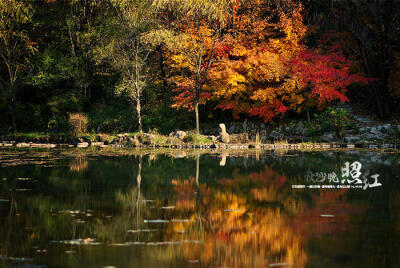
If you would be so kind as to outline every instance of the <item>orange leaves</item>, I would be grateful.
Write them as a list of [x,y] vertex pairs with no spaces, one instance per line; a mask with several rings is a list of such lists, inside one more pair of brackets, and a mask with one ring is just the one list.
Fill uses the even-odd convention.
[[[249,7],[243,6],[239,13],[241,17],[241,26],[232,29],[229,34],[225,35],[224,39],[217,49],[218,60],[214,64],[210,75],[212,79],[213,96],[220,100],[219,108],[232,109],[234,116],[243,113],[261,117],[266,122],[278,115],[286,112],[289,108],[282,102],[286,95],[295,92],[300,84],[290,77],[290,62],[293,56],[304,47],[299,40],[304,36],[306,28],[302,23],[301,6],[290,14],[281,14],[280,20],[275,23],[269,22],[261,12],[265,8],[262,2],[257,2],[247,11]],[[302,102],[295,98],[294,103]]]
[[[233,5],[230,24],[222,31],[224,35],[214,43],[210,42],[214,33],[209,28],[201,26],[197,28],[193,25],[184,30],[193,35],[180,45],[199,49],[203,54],[194,54],[190,58],[181,53],[177,53],[171,57],[171,66],[186,70],[175,80],[178,86],[175,107],[181,107],[194,108],[191,104],[199,97],[202,103],[211,98],[218,102],[217,108],[232,110],[233,115],[236,119],[242,114],[260,117],[266,122],[282,115],[289,111],[301,112],[305,107],[320,107],[329,102],[337,100],[348,101],[345,94],[348,86],[354,83],[365,83],[369,82],[360,73],[352,74],[353,61],[344,56],[338,46],[331,43],[332,39],[326,38],[322,40],[320,48],[325,54],[320,51],[309,49],[302,41],[307,31],[307,26],[303,24],[302,5],[292,3],[285,8],[279,9],[260,0],[255,1],[238,1]],[[204,85],[204,92],[196,94],[191,90],[196,88],[200,80],[205,81],[207,75],[207,81]],[[204,69],[210,70],[208,74],[202,75]],[[201,69],[196,61],[201,61]],[[208,66],[207,58],[211,62]],[[192,75],[197,72],[197,76]]]
[[215,43],[214,30],[201,21],[188,21],[180,26],[180,35],[179,42],[175,42],[170,48],[168,60],[170,65],[173,69],[175,74],[171,78],[172,82],[176,85],[173,108],[185,108],[190,110],[194,110],[195,104],[203,104],[209,99],[210,95],[203,88],[208,78],[208,71],[211,58],[214,51],[213,49]]

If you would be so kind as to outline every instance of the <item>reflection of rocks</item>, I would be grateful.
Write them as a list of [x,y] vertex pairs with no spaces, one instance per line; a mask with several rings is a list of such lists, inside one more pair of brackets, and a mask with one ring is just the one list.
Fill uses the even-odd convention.
[[184,151],[173,151],[168,154],[174,158],[185,158],[187,155],[188,154]]

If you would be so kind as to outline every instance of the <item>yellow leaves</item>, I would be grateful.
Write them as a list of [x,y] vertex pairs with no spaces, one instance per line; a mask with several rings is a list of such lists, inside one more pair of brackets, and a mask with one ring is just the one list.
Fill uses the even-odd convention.
[[249,69],[248,71],[249,79],[259,82],[264,81],[275,81],[279,82],[286,74],[285,62],[283,62],[279,54],[268,51],[263,51],[257,52],[255,51],[252,53],[254,56],[248,58],[246,62],[245,61],[245,66]]
[[251,97],[252,100],[254,100],[262,102],[271,102],[275,99],[276,95],[275,93],[276,89],[275,88],[267,87],[268,88],[256,90]]
[[171,63],[171,67],[176,68],[189,68],[191,66],[190,61],[188,61],[184,55],[180,54],[172,54],[170,58]]
[[285,40],[290,41],[294,44],[300,40],[302,38],[303,38],[307,30],[307,28],[303,23],[303,18],[301,14],[301,13],[303,9],[301,6],[296,9],[294,9],[292,13],[288,15],[284,13],[281,14],[280,23],[280,27],[282,28],[286,35],[286,36]]
[[235,46],[234,46],[231,52],[231,55],[238,57],[240,57],[247,56],[248,52],[243,46],[237,45]]
[[227,81],[229,85],[233,87],[236,87],[240,84],[238,83],[243,83],[247,81],[245,77],[244,76],[239,74],[240,73],[235,73],[229,77],[228,81]]

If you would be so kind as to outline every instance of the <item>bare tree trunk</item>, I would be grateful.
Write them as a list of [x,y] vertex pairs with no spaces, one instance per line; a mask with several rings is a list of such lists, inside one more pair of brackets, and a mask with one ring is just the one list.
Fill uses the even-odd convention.
[[138,119],[138,123],[139,133],[143,133],[142,123],[141,112],[141,108],[140,97],[138,97],[136,101],[136,107]]
[[12,125],[12,129],[14,133],[17,132],[16,117],[16,98],[15,89],[13,84],[12,82],[10,86],[11,104],[11,113]]

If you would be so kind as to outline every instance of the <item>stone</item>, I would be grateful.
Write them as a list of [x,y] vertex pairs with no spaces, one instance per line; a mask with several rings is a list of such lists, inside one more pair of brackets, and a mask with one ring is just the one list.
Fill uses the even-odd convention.
[[102,147],[100,146],[104,145],[104,142],[93,142],[89,145],[94,146]]
[[82,143],[77,143],[76,147],[79,148],[86,148],[90,145],[89,144],[88,142],[80,142]]
[[365,134],[364,137],[365,139],[372,140],[382,140],[387,137],[387,135],[380,132],[377,133],[379,134],[369,133]]
[[232,124],[229,129],[230,134],[231,133],[235,133],[236,128],[235,130],[235,124],[232,123]]
[[216,142],[217,141],[217,137],[213,135],[208,136],[209,140],[210,138],[212,142]]
[[17,142],[16,147],[20,148],[25,147],[30,147],[30,144],[28,143],[18,143]]
[[382,134],[381,131],[380,131],[375,127],[371,127],[370,131],[369,132],[375,135],[381,135]]
[[230,137],[230,142],[233,143],[247,143],[249,140],[248,133],[242,133],[238,134],[231,134]]
[[304,135],[305,129],[304,130],[304,125],[302,121],[301,121],[297,123],[293,129],[293,133],[296,135]]
[[260,136],[258,132],[257,132],[255,137],[255,141],[256,143],[260,143],[261,141],[260,140]]
[[345,142],[349,143],[353,143],[359,141],[361,138],[358,136],[347,136],[344,138]]
[[120,143],[120,139],[121,138],[117,137],[113,139],[111,143],[112,144],[114,145]]
[[243,131],[246,132],[247,130],[247,119],[245,119],[243,123]]
[[382,128],[385,133],[389,133],[391,129],[391,124],[388,123],[388,124],[383,125]]
[[14,144],[14,142],[3,141],[2,144],[3,147],[12,147]]
[[376,139],[376,135],[375,134],[367,133],[365,135],[364,133],[364,138],[368,140],[371,140]]
[[35,143],[31,144],[31,147],[38,148],[54,148],[58,145],[55,144],[39,143]]
[[276,131],[272,131],[269,136],[269,138],[275,140],[279,140],[283,138],[283,134],[280,134],[282,133]]
[[226,128],[225,124],[221,123],[222,124],[219,124],[220,129],[221,129],[219,137],[219,141],[223,142],[224,143],[229,143],[230,141],[230,137],[228,133],[226,132]]
[[179,130],[175,131],[175,132],[173,136],[181,140],[183,140],[187,135],[188,134],[184,131]]
[[331,142],[335,140],[336,138],[335,134],[333,133],[332,133],[327,132],[323,134],[322,139],[325,142]]

